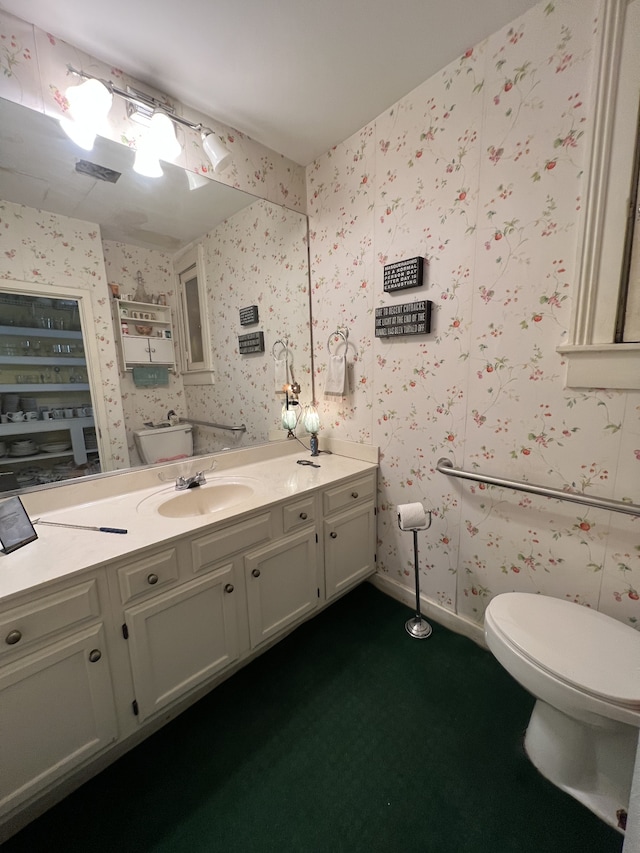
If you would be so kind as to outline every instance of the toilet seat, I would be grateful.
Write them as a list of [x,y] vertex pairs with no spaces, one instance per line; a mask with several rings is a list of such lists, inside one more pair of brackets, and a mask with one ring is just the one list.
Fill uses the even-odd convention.
[[486,619],[492,630],[534,664],[564,682],[595,697],[616,705],[640,711],[640,634],[633,629],[602,613],[564,600],[528,593],[504,593],[493,598],[486,611]]

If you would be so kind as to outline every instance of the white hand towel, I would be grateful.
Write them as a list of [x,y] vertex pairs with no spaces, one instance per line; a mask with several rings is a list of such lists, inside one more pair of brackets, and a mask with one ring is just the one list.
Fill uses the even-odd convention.
[[289,368],[288,359],[286,358],[274,359],[275,364],[274,377],[274,389],[276,394],[285,394],[283,387],[284,386],[289,384]]
[[347,373],[346,364],[346,355],[332,355],[329,359],[327,374],[324,393],[329,396],[345,396],[346,392]]

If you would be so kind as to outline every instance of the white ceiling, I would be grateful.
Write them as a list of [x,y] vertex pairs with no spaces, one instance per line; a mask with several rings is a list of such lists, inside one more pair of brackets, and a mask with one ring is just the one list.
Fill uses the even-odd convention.
[[0,0],[0,7],[179,100],[236,129],[304,166],[349,136],[462,53],[536,4],[534,0],[137,0]]

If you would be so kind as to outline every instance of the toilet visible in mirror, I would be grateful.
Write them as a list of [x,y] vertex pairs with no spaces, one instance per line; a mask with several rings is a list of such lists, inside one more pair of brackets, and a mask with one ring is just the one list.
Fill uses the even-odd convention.
[[624,829],[629,801],[640,723],[640,633],[607,615],[571,602],[541,595],[514,592],[498,595],[490,602],[485,614],[485,637],[490,650],[502,665],[536,700],[525,737],[525,749],[531,761],[546,778],[581,802],[606,822],[618,829]]
[[172,426],[170,425],[154,428],[134,431],[134,439],[139,455],[145,464],[151,464],[193,456],[193,443],[192,426],[181,424]]

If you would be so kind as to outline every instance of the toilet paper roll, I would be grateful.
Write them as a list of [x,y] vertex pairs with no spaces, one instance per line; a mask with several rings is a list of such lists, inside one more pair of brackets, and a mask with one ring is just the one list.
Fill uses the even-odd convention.
[[399,526],[403,530],[412,530],[426,527],[427,523],[427,515],[421,503],[416,502],[414,503],[405,504],[397,506]]

